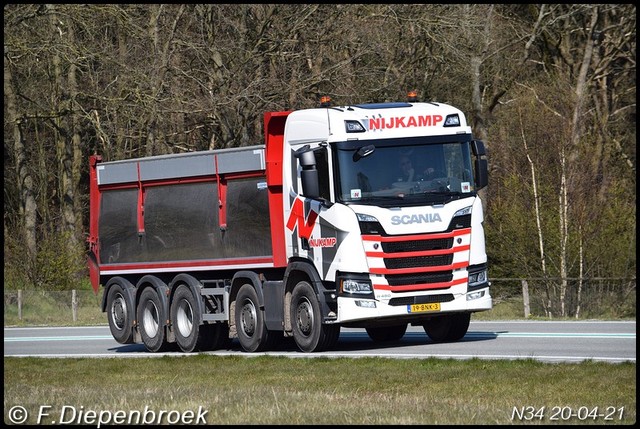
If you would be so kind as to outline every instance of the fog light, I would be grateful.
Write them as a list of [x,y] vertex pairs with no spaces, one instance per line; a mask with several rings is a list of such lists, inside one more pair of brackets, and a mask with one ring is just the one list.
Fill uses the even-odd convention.
[[484,296],[485,292],[483,289],[482,291],[478,291],[470,293],[467,294],[467,299],[468,301],[478,299]]
[[376,308],[376,303],[375,301],[355,300],[356,306],[366,308]]

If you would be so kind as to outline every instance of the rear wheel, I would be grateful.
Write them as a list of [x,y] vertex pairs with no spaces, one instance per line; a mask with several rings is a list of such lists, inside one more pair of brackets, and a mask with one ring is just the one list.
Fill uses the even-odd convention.
[[431,339],[433,341],[438,343],[443,342],[454,342],[463,338],[467,332],[470,322],[471,313],[456,313],[456,314],[437,316],[428,320],[423,326],[426,333]]
[[109,289],[107,299],[107,308],[108,322],[110,329],[112,335],[116,341],[122,344],[130,344],[134,342],[133,337],[133,321],[134,313],[133,304],[130,299],[128,294],[122,285],[115,283]]
[[198,350],[205,351],[216,350],[226,348],[230,345],[229,331],[229,327],[228,323],[215,322],[217,323],[205,324],[200,326],[202,338],[202,342]]
[[272,333],[267,330],[264,318],[264,313],[259,307],[257,292],[251,284],[245,284],[239,290],[236,298],[235,313],[235,320],[238,339],[242,348],[247,352],[255,352],[262,351],[271,345],[275,333]]
[[228,324],[224,323],[201,324],[202,316],[199,304],[198,297],[194,296],[189,286],[182,284],[176,290],[171,305],[170,318],[177,344],[181,351],[188,353],[195,351],[203,351],[214,350],[223,346],[228,342]]
[[165,350],[167,346],[166,336],[164,322],[166,318],[162,304],[156,290],[151,287],[147,287],[143,291],[140,297],[137,314],[138,324],[143,343],[149,352],[157,352]]
[[322,315],[320,310],[320,306],[313,288],[307,281],[301,281],[293,288],[290,310],[290,314],[294,339],[299,349],[304,352],[318,352],[332,348],[338,341],[340,330],[340,325],[332,325],[322,324]]
[[370,328],[366,328],[366,331],[370,338],[375,342],[382,342],[395,341],[399,340],[403,337],[406,332],[407,328],[407,323],[400,325]]

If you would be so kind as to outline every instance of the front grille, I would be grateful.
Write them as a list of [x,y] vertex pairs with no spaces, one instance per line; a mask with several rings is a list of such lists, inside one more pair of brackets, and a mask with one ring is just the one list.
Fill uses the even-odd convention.
[[468,262],[469,238],[470,230],[467,226],[470,222],[470,216],[457,216],[447,231],[428,233],[405,234],[392,236],[383,234],[375,234],[363,235],[363,240],[370,242],[372,249],[366,252],[371,264],[371,273],[383,275],[386,281],[377,285],[379,289],[389,291],[394,294],[406,294],[420,291],[443,292],[452,287],[464,283],[466,279],[459,277],[454,280],[454,270],[467,268]]
[[435,250],[450,249],[453,244],[453,238],[446,238],[442,239],[420,240],[397,242],[382,242],[382,248],[385,253],[398,253],[403,252],[424,251]]
[[445,271],[447,272],[424,273],[412,274],[390,275],[385,276],[389,285],[392,286],[399,286],[415,284],[444,283],[452,281],[453,275],[451,271]]
[[386,268],[391,269],[413,268],[420,267],[425,267],[446,266],[451,264],[453,259],[452,253],[447,255],[428,256],[420,257],[394,258],[385,258],[384,261]]

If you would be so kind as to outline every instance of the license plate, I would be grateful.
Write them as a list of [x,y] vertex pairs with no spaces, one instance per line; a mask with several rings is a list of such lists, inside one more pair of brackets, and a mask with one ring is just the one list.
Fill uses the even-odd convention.
[[408,313],[429,312],[440,311],[440,303],[425,303],[421,304],[418,304],[408,305]]

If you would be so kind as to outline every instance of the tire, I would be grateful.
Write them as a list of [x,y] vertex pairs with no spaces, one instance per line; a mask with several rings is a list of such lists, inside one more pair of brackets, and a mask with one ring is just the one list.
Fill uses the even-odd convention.
[[200,331],[200,339],[197,348],[200,351],[209,351],[222,349],[230,347],[231,342],[229,336],[229,327],[228,323],[215,322],[217,323],[206,324],[200,325],[199,329]]
[[366,331],[372,341],[376,342],[384,342],[397,341],[401,339],[406,332],[407,328],[407,323],[399,325],[369,328],[366,328]]
[[323,325],[323,330],[325,333],[325,340],[321,350],[325,350],[323,351],[331,350],[334,348],[338,341],[340,333],[340,325]]
[[227,323],[223,323],[201,324],[202,316],[200,308],[199,297],[195,297],[189,286],[182,284],[177,288],[172,300],[170,310],[170,319],[177,345],[182,352],[189,353],[196,351],[208,351],[217,349],[227,344],[229,339],[228,334],[229,332]]
[[134,343],[133,330],[133,326],[134,308],[129,295],[121,285],[116,283],[109,288],[107,299],[107,305],[106,309],[110,330],[112,335],[117,342],[123,344],[130,344]]
[[166,350],[167,346],[165,325],[166,315],[161,301],[155,288],[151,287],[146,287],[140,295],[137,311],[138,328],[145,348],[150,352],[158,352]]
[[454,342],[463,338],[467,332],[470,322],[471,313],[456,313],[456,314],[437,316],[424,323],[423,328],[432,341],[437,343],[448,342]]
[[331,348],[336,344],[339,337],[340,325],[328,325],[322,324],[322,315],[320,310],[320,306],[313,288],[307,281],[301,281],[293,289],[290,308],[290,315],[292,326],[293,336],[297,346],[301,351],[309,353],[323,351]]
[[243,350],[247,352],[257,352],[262,351],[271,346],[272,338],[276,335],[269,332],[266,327],[263,311],[259,307],[259,302],[256,290],[251,284],[244,284],[239,290],[236,298],[235,313],[235,320],[238,339]]

